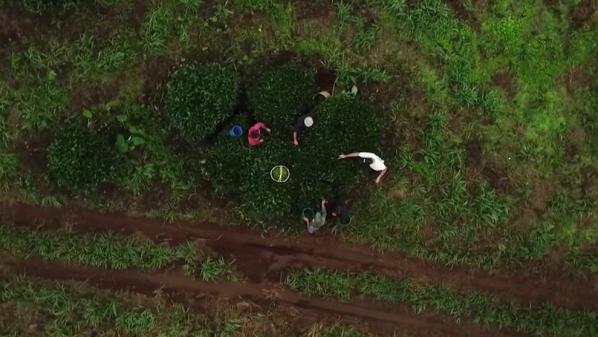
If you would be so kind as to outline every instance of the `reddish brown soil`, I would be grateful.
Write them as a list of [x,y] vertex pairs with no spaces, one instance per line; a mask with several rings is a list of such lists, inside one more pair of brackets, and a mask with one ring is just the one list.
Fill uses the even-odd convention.
[[27,227],[61,228],[67,225],[77,231],[86,232],[100,232],[109,231],[141,235],[160,242],[178,243],[186,241],[198,241],[222,254],[235,259],[237,268],[246,274],[252,282],[266,282],[270,279],[280,277],[281,271],[295,267],[321,267],[343,270],[372,271],[394,277],[407,276],[419,282],[431,282],[445,285],[464,292],[479,291],[490,293],[499,297],[526,303],[548,301],[563,307],[575,309],[584,308],[598,310],[598,276],[579,274],[571,275],[563,272],[540,275],[532,274],[527,270],[516,273],[501,272],[491,275],[481,271],[457,268],[449,269],[414,258],[392,253],[377,253],[365,247],[351,246],[328,237],[301,237],[291,238],[273,234],[266,235],[242,229],[225,228],[209,223],[193,224],[181,222],[166,224],[160,221],[117,214],[104,214],[93,211],[73,208],[57,209],[18,204],[0,203],[0,220]]
[[160,106],[162,98],[161,93],[165,90],[162,90],[162,86],[166,81],[173,69],[175,61],[165,56],[158,56],[160,57],[152,58],[144,63],[142,73],[144,77],[144,80],[142,92],[142,99],[154,105]]
[[591,20],[596,20],[598,16],[598,3],[594,0],[582,0],[575,8],[572,12],[572,16],[573,26],[578,29],[583,27],[587,23]]
[[79,113],[85,109],[90,108],[98,104],[110,101],[118,95],[122,81],[121,75],[119,77],[113,80],[109,84],[91,83],[85,84],[77,88],[72,94],[71,107],[72,111]]
[[310,1],[297,1],[293,3],[297,18],[298,19],[317,19],[321,20],[325,18],[329,18],[335,15],[334,7],[332,6],[330,1],[326,0],[314,0]]
[[497,85],[503,89],[508,96],[512,99],[517,91],[517,85],[512,75],[508,72],[498,72],[492,76],[493,83]]
[[474,14],[467,10],[464,4],[465,1],[461,0],[447,0],[446,2],[453,11],[458,18],[467,22],[472,27],[477,29],[480,27],[480,23],[478,19]]
[[494,190],[502,194],[506,194],[510,191],[511,187],[510,179],[506,170],[496,164],[490,162],[486,163],[481,173],[487,179],[488,183],[492,186]]
[[47,263],[31,259],[22,261],[6,258],[1,265],[5,275],[23,274],[44,279],[87,282],[96,287],[114,290],[132,291],[151,295],[157,292],[167,293],[175,298],[213,296],[231,298],[238,297],[260,303],[273,302],[283,307],[290,307],[308,312],[307,316],[319,319],[331,318],[337,321],[351,321],[355,319],[368,329],[386,336],[396,331],[418,336],[516,336],[516,334],[487,329],[472,322],[464,321],[457,323],[451,318],[433,314],[414,315],[405,306],[392,306],[367,301],[360,299],[342,302],[306,296],[282,288],[278,285],[270,283],[254,284],[222,282],[214,283],[201,282],[175,273],[153,273],[128,270],[124,271],[106,270],[54,263]]
[[326,91],[332,94],[333,92],[334,86],[336,79],[336,75],[333,70],[326,68],[322,67],[318,69],[315,75],[315,81],[320,91]]
[[27,36],[36,28],[34,23],[36,19],[33,15],[29,14],[7,7],[5,8],[0,8],[0,45],[5,46],[13,42],[19,42]]

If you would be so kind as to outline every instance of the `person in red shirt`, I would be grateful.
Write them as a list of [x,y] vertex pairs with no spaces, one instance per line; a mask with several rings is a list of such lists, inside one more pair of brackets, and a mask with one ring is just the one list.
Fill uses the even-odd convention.
[[262,143],[264,140],[261,135],[261,130],[263,129],[269,133],[272,131],[265,124],[261,122],[256,123],[248,129],[248,142],[250,146],[257,146],[257,145]]

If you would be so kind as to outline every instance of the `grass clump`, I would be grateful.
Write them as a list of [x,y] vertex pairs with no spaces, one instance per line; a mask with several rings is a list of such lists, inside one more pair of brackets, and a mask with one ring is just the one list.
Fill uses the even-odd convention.
[[197,66],[188,64],[180,67],[172,76],[167,85],[167,91],[165,99],[165,109],[170,117],[172,125],[179,131],[183,138],[192,143],[198,143],[215,131],[216,126],[232,114],[238,96],[240,80],[238,74],[222,66],[215,64],[203,66]]
[[54,140],[48,149],[48,172],[57,185],[75,191],[89,192],[102,183],[112,182],[115,177],[122,158],[106,136],[97,131],[76,123],[68,126],[58,131]]
[[[205,323],[196,318],[192,318],[185,308],[179,305],[167,305],[160,303],[140,304],[137,297],[135,301],[109,295],[72,288],[68,288],[62,285],[42,285],[21,280],[0,281],[0,301],[5,304],[6,314],[10,314],[10,309],[13,304],[19,308],[14,310],[20,313],[29,311],[33,317],[17,317],[26,323],[28,318],[34,319],[35,333],[53,336],[84,336],[100,332],[101,336],[125,335],[130,336],[154,336],[175,337],[185,334],[197,336],[207,336],[209,329]],[[32,321],[28,328],[19,329],[19,323],[7,328],[15,330],[15,335],[23,336],[31,334]]]
[[548,336],[589,336],[598,333],[598,313],[591,311],[574,311],[558,308],[548,303],[540,305],[522,305],[501,301],[491,296],[475,292],[460,294],[444,286],[419,284],[407,278],[395,279],[370,273],[350,273],[308,269],[290,273],[285,281],[292,289],[315,296],[331,296],[346,300],[358,295],[377,300],[394,303],[404,303],[410,306],[414,312],[419,313],[429,310],[452,316],[456,319],[470,319],[487,326],[513,329],[526,334]]
[[38,257],[48,261],[61,261],[109,269],[124,269],[135,268],[147,270],[161,269],[173,264],[178,261],[184,261],[183,270],[189,275],[209,281],[219,278],[232,278],[232,271],[229,265],[221,258],[214,258],[207,256],[191,243],[182,244],[178,246],[169,246],[156,244],[138,239],[119,236],[111,233],[92,235],[77,235],[66,232],[31,232],[8,225],[0,225],[0,251],[21,257]]
[[368,337],[373,335],[366,334],[352,327],[340,325],[325,325],[320,323],[316,323],[310,328],[305,335],[307,337]]

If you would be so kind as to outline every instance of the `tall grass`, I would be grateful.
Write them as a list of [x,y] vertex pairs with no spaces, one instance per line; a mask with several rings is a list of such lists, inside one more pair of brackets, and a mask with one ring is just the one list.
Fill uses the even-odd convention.
[[37,231],[33,232],[21,229],[8,225],[0,225],[0,251],[23,258],[36,257],[49,261],[61,261],[109,269],[125,269],[134,268],[148,270],[160,269],[171,265],[178,261],[184,261],[183,269],[189,274],[207,281],[234,277],[231,268],[222,258],[216,259],[207,256],[191,243],[187,243],[176,246],[161,245],[139,239],[120,236],[114,234],[78,235],[67,232],[47,232]]
[[598,333],[598,313],[591,311],[574,311],[558,308],[550,304],[536,305],[522,305],[501,301],[488,295],[475,292],[460,294],[443,286],[418,284],[407,278],[395,279],[369,273],[347,273],[308,269],[291,273],[287,276],[286,283],[293,289],[313,296],[330,296],[345,300],[358,296],[385,302],[407,304],[414,313],[420,314],[426,311],[432,311],[451,316],[456,320],[469,319],[489,327],[512,329],[527,334],[541,336],[591,336]]
[[[100,332],[104,335],[153,336],[168,336],[173,337],[193,335],[206,336],[209,332],[207,325],[191,315],[181,305],[169,305],[157,304],[143,305],[136,301],[126,300],[110,295],[102,295],[69,288],[62,285],[41,285],[21,280],[14,281],[0,281],[0,301],[6,304],[15,303],[23,310],[30,308],[36,312],[36,321],[19,323],[38,326],[47,334],[53,336],[79,336],[86,335],[94,330]],[[7,305],[4,309],[8,310],[12,307]],[[26,316],[19,319],[27,320]]]

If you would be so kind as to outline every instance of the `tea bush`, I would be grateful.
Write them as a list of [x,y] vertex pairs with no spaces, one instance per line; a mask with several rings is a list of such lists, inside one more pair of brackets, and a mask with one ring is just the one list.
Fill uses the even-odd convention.
[[[244,210],[254,218],[270,220],[282,217],[292,211],[298,214],[305,208],[314,208],[319,204],[320,198],[332,198],[335,193],[342,191],[356,183],[365,167],[357,160],[338,160],[338,155],[342,153],[362,151],[376,152],[379,135],[376,117],[369,105],[354,96],[340,95],[331,98],[322,103],[317,112],[315,125],[302,135],[300,146],[293,146],[287,131],[274,128],[271,137],[258,147],[249,148],[245,140],[234,139],[223,135],[211,150],[207,163],[207,171],[215,191],[221,194],[238,194]],[[276,165],[286,165],[290,170],[290,180],[284,183],[275,183],[270,177],[270,170]]]
[[116,177],[119,165],[122,161],[122,156],[104,135],[100,134],[96,131],[79,124],[72,124],[58,131],[55,138],[48,150],[48,169],[50,176],[58,186],[81,192],[90,191],[101,183],[110,182]]
[[239,192],[241,184],[246,181],[247,172],[250,166],[250,148],[248,147],[244,138],[231,138],[223,136],[208,153],[206,169],[214,191],[220,195]]
[[256,119],[264,122],[273,128],[284,130],[289,130],[293,125],[298,112],[301,107],[308,103],[315,91],[315,84],[313,78],[310,73],[298,66],[294,65],[284,65],[267,71],[259,78],[253,86],[249,88],[249,100],[250,106],[254,113]]
[[180,67],[172,76],[167,85],[167,91],[165,99],[165,109],[170,117],[172,125],[177,129],[186,140],[192,143],[198,143],[214,132],[217,125],[218,125],[231,115],[236,104],[239,92],[240,79],[237,73],[222,66],[214,64],[201,67],[187,64]]

